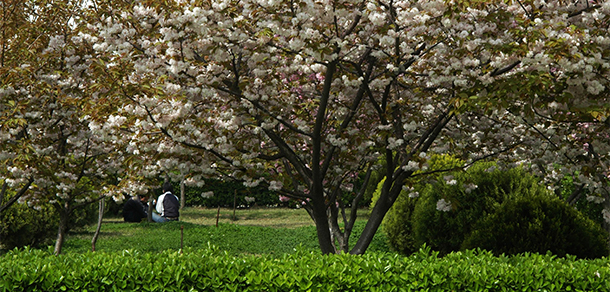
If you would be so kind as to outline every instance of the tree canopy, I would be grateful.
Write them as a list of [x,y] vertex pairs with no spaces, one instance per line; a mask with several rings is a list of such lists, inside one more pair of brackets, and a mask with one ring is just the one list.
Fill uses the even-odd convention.
[[[148,179],[163,173],[195,183],[208,176],[241,181],[248,186],[263,185],[303,204],[315,222],[322,252],[364,253],[387,211],[415,173],[426,173],[427,161],[433,153],[452,153],[468,162],[492,158],[504,166],[525,165],[553,189],[564,175],[577,176],[581,184],[608,202],[609,114],[608,98],[610,43],[610,4],[593,1],[370,1],[366,0],[306,1],[249,0],[241,1],[98,1],[71,6],[81,13],[63,24],[71,29],[44,32],[42,53],[27,57],[16,55],[0,84],[3,97],[1,138],[4,145],[19,143],[38,149],[38,143],[18,135],[36,129],[28,119],[20,119],[14,108],[22,106],[22,116],[35,112],[24,104],[39,102],[46,113],[70,112],[75,125],[83,126],[83,139],[65,139],[78,144],[68,158],[87,160],[87,153],[110,159],[98,172],[123,169],[126,174],[116,188],[144,189]],[[348,240],[369,175],[383,156],[386,181],[363,234],[351,250]],[[7,77],[35,60],[41,64],[49,53],[59,57],[49,73],[37,68],[30,81]],[[34,188],[60,188],[61,182],[46,183],[44,176],[32,175]],[[13,161],[25,147],[4,146],[2,160]],[[24,162],[3,176],[8,183],[32,165]],[[58,118],[42,116],[43,125],[52,125]],[[47,155],[36,149],[31,156],[39,159]],[[42,103],[51,95],[61,104]],[[41,90],[54,90],[54,94],[29,94]],[[92,146],[107,147],[105,152],[94,152]],[[4,37],[3,44],[15,41],[15,37]],[[353,202],[344,206],[344,196]],[[352,207],[349,218],[344,207]]]

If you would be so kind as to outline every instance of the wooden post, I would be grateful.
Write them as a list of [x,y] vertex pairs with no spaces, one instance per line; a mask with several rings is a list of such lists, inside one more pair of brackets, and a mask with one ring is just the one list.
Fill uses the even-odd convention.
[[236,204],[237,190],[235,190],[234,193],[234,198],[233,211],[233,215],[232,219],[233,221],[237,220],[236,217]]
[[180,250],[180,254],[182,254],[183,250],[183,233],[184,227],[182,224],[180,228],[181,230],[181,239]]
[[218,227],[220,212],[220,206],[218,206],[217,214],[216,219],[216,227]]

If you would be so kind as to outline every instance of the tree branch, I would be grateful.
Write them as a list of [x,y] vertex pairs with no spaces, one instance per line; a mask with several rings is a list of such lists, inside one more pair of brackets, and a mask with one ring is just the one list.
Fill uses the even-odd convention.
[[[20,189],[18,193],[14,196],[5,204],[1,206],[0,207],[0,215],[6,209],[15,203],[18,199],[24,195],[29,188],[32,183],[33,183],[34,179],[33,177],[30,177],[25,185]],[[6,185],[6,181],[4,186],[3,184],[3,192]]]
[[492,71],[490,75],[491,77],[495,77],[503,74],[510,71],[514,68],[521,63],[520,59],[519,61],[515,61],[515,62],[501,69],[497,68],[493,71]]
[[306,165],[294,151],[290,147],[282,138],[273,131],[269,130],[263,128],[263,130],[266,134],[279,148],[284,157],[290,161],[292,165],[296,168],[296,170],[301,176],[305,181],[311,181],[312,177],[311,170],[304,165]]
[[[522,117],[516,114],[509,110],[507,111],[517,117],[520,117],[525,124],[529,127],[531,128],[541,136],[548,142],[552,145],[552,147],[556,149],[561,149],[554,142],[537,128]],[[576,162],[565,153],[564,152],[564,157],[569,160],[572,164],[576,164]]]

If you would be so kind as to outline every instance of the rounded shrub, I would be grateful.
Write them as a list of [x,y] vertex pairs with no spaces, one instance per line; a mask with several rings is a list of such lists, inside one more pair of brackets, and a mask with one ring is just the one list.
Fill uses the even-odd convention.
[[386,234],[390,247],[396,251],[405,254],[410,254],[417,251],[415,240],[413,234],[411,218],[417,201],[417,197],[409,197],[404,190],[396,201],[393,206],[384,219],[383,224],[383,230]]
[[525,196],[506,201],[492,214],[483,218],[476,224],[476,228],[464,241],[462,248],[466,249],[477,248],[487,249],[497,254],[503,254],[512,255],[527,252],[545,253],[549,251],[558,256],[572,255],[582,258],[597,258],[609,255],[607,233],[596,223],[556,197],[545,195],[537,195],[535,196]]
[[417,247],[425,243],[433,249],[445,254],[455,251],[460,250],[465,239],[473,230],[479,220],[494,212],[504,201],[523,196],[548,194],[546,188],[538,183],[535,177],[529,174],[523,168],[515,168],[505,171],[500,171],[493,162],[481,162],[475,164],[466,170],[447,174],[433,183],[426,186],[413,212],[413,230]]
[[[394,250],[404,254],[411,254],[419,249],[413,233],[412,216],[420,195],[431,181],[437,180],[440,174],[426,175],[419,171],[405,183],[406,189],[402,191],[390,210],[387,213],[382,225],[382,229],[386,234],[390,247]],[[433,155],[427,162],[427,172],[431,172],[459,167],[463,166],[463,161],[454,157],[447,155]],[[385,178],[383,178],[378,185],[373,195],[373,202],[378,201]]]

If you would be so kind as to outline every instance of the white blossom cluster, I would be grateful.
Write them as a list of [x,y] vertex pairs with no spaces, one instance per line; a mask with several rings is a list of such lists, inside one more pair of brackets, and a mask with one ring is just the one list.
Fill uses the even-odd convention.
[[436,208],[438,211],[447,212],[451,211],[452,209],[452,204],[451,202],[446,200],[443,198],[441,198],[441,199],[437,201]]

